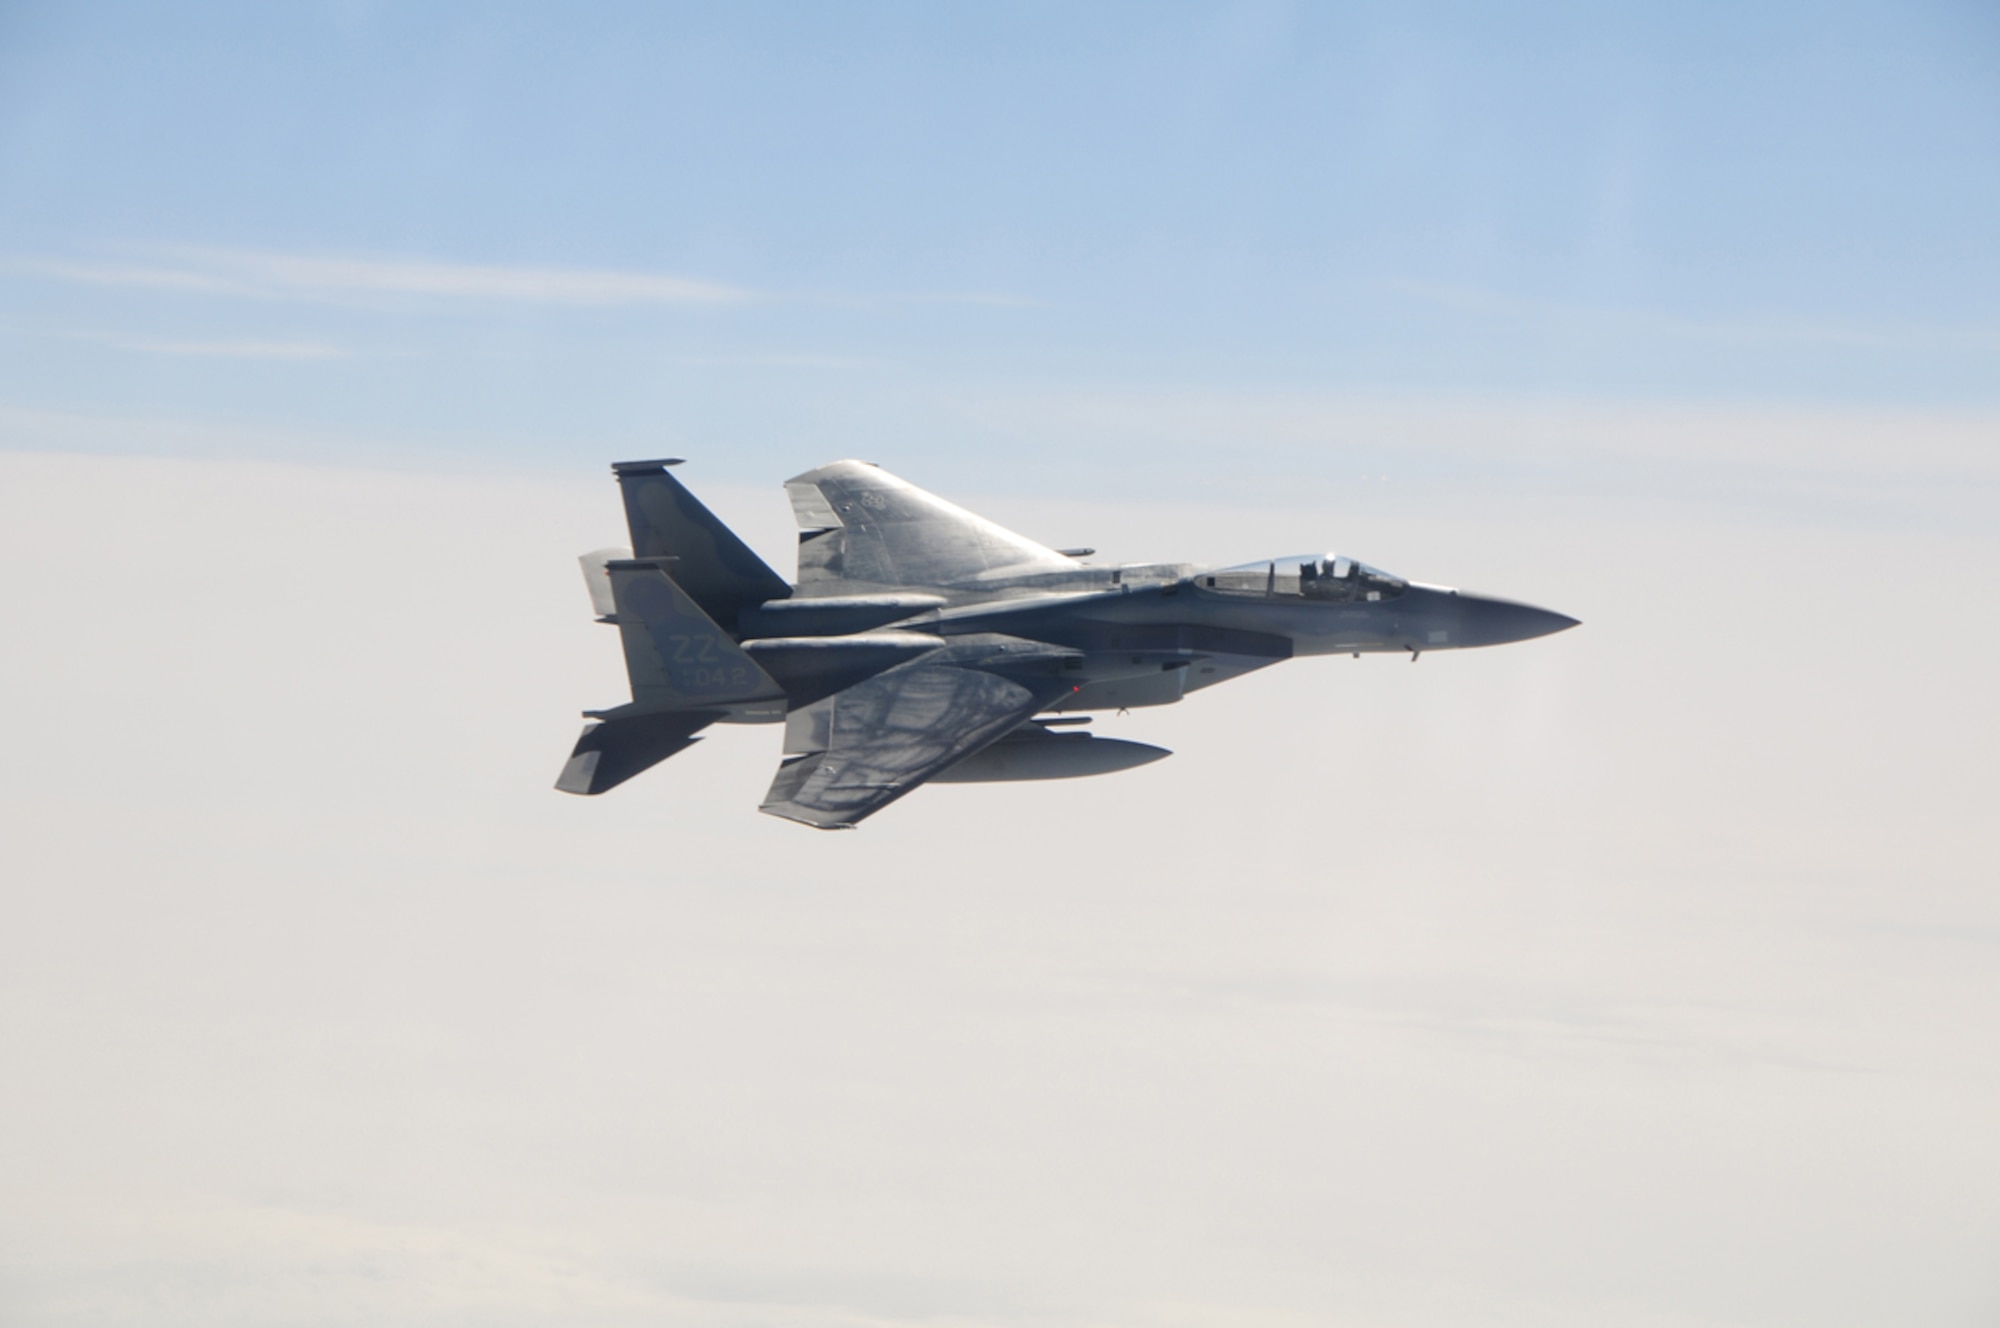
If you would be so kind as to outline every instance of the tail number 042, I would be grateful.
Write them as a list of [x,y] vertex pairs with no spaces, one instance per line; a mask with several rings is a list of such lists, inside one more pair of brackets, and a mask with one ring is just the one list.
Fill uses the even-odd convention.
[[696,695],[747,689],[752,684],[752,673],[742,662],[718,658],[714,637],[670,633],[666,639],[670,647],[666,663],[673,685],[685,693]]

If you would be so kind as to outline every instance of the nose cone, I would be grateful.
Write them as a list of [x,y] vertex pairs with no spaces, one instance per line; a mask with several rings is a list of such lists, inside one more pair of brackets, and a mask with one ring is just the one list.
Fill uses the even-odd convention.
[[1519,602],[1461,592],[1457,597],[1459,612],[1459,639],[1452,644],[1471,647],[1507,644],[1552,634],[1578,625],[1578,620],[1566,615]]

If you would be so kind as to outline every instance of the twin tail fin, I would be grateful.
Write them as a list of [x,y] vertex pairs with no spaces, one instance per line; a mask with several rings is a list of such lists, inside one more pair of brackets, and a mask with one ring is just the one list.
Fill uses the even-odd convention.
[[666,571],[674,558],[607,559],[603,564],[613,611],[609,618],[618,626],[633,698],[632,703],[592,714],[593,722],[580,736],[555,785],[561,791],[589,796],[605,792],[691,745],[700,729],[725,718],[780,718],[787,702],[783,691]]

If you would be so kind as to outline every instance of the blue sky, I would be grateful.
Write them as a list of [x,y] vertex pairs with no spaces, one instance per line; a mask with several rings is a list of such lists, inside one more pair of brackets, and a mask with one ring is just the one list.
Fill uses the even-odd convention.
[[[0,407],[170,422],[232,449],[572,464],[656,442],[718,458],[736,480],[870,446],[951,469],[973,444],[1046,457],[1053,426],[986,409],[1022,393],[1347,394],[1984,410],[2000,375],[2000,17],[1969,3],[1731,6],[1216,5],[274,6],[13,5],[0,18]],[[1143,439],[1108,436],[1094,449],[1107,465],[1143,458]],[[16,421],[14,447],[69,444]]]

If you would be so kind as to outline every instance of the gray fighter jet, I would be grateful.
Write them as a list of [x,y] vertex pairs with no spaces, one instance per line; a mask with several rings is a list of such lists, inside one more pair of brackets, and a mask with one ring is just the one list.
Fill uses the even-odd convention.
[[1422,652],[1504,644],[1565,630],[1577,620],[1542,608],[1404,580],[1345,556],[1317,552],[1213,569],[1177,564],[1091,565],[1092,549],[1048,549],[861,461],[838,461],[786,482],[800,529],[797,585],[786,583],[668,472],[674,459],[617,463],[632,548],[600,550],[581,559],[599,621],[618,627],[633,700],[593,712],[555,786],[574,794],[601,794],[691,745],[713,723],[784,724],[784,756],[760,810],[821,829],[847,829],[924,783],[1066,778],[1128,769],[1170,754],[1155,746],[1091,736],[1086,712],[1162,705],[1293,656]]

